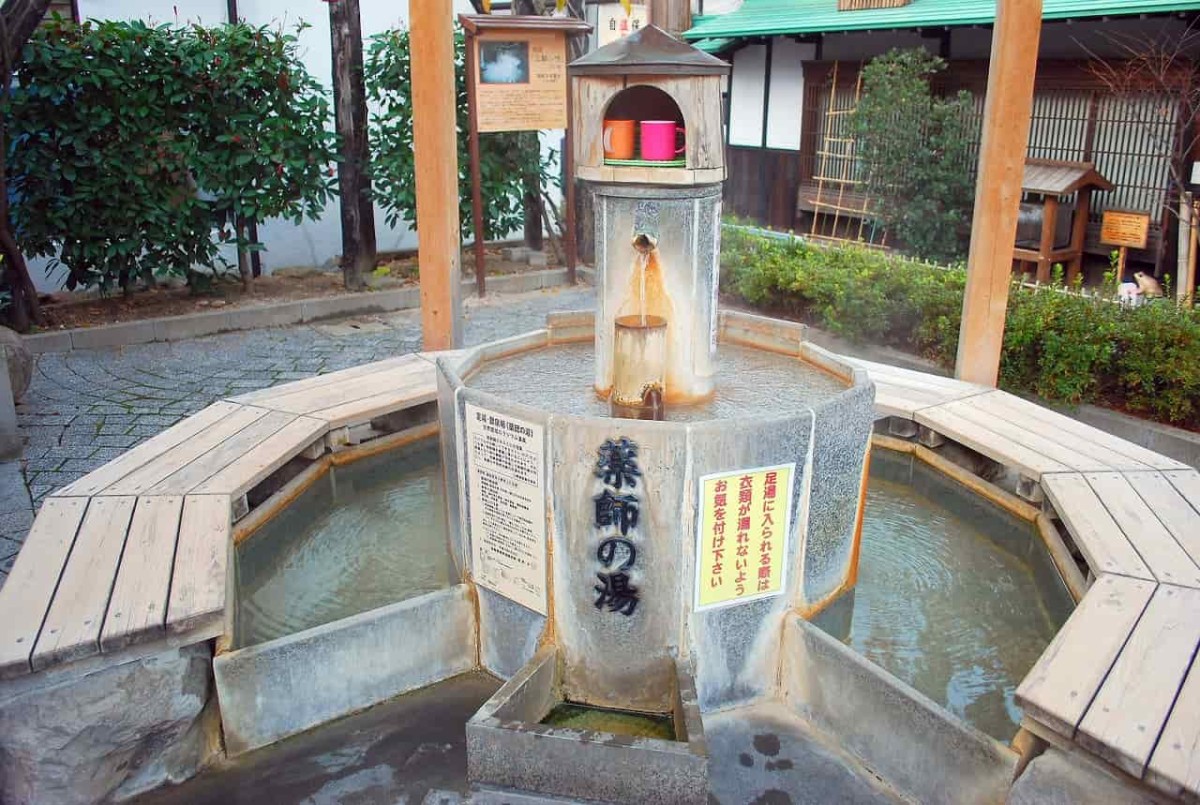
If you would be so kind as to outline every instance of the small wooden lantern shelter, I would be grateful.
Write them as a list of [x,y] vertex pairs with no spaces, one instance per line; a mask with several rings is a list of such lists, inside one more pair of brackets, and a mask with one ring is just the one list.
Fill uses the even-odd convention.
[[[1027,159],[1025,163],[1022,190],[1026,196],[1041,197],[1040,229],[1036,224],[1037,205],[1022,203],[1022,217],[1033,212],[1033,231],[1026,235],[1027,227],[1019,226],[1014,261],[1019,269],[1025,263],[1035,263],[1037,282],[1049,283],[1053,264],[1062,263],[1066,265],[1068,282],[1074,281],[1081,268],[1092,190],[1112,190],[1114,185],[1096,171],[1093,163],[1087,162]],[[1069,228],[1060,227],[1060,213],[1073,211],[1063,208],[1063,202],[1074,194],[1076,200]]]
[[[652,24],[571,62],[568,69],[572,84],[575,170],[578,178],[595,182],[617,182],[680,185],[719,183],[725,179],[724,146],[721,101],[721,81],[730,72],[730,64],[678,40]],[[604,119],[673,120],[686,129],[685,150],[679,160],[652,164],[635,159],[607,163],[605,159],[603,140]]]

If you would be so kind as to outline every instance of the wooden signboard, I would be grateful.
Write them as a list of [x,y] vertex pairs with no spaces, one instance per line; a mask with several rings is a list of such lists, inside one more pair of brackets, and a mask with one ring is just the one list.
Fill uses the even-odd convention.
[[1138,249],[1143,249],[1147,246],[1150,216],[1146,213],[1105,210],[1102,215],[1100,242],[1104,245]]
[[565,128],[567,124],[567,44],[565,34],[557,31],[501,31],[482,31],[473,41],[475,57],[474,72],[478,132],[522,131]]
[[466,60],[469,109],[469,150],[471,166],[473,220],[475,239],[476,286],[479,297],[485,294],[485,267],[479,133],[563,129],[567,131],[567,144],[563,150],[565,162],[566,219],[564,236],[569,282],[575,283],[575,268],[573,172],[568,115],[570,97],[567,67],[569,49],[567,36],[590,33],[591,25],[571,17],[460,15],[459,19],[467,35]]

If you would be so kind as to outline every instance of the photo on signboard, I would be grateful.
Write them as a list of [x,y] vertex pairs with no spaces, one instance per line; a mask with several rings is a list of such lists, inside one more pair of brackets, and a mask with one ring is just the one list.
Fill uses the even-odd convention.
[[530,80],[530,58],[528,41],[482,41],[480,45],[480,83],[485,84],[528,84]]

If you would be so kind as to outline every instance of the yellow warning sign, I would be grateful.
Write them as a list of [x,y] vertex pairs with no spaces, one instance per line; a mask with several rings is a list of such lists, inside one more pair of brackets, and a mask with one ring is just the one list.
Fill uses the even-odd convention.
[[697,541],[695,609],[699,611],[777,595],[785,589],[787,572],[786,561],[795,467],[793,463],[704,476],[700,480],[701,515]]

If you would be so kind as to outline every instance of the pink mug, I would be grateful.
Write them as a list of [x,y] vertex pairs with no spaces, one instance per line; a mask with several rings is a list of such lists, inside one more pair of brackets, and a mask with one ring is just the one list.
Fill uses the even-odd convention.
[[[641,135],[641,159],[651,161],[669,161],[684,153],[686,146],[686,135],[684,127],[680,126],[674,121],[654,120],[656,121],[641,121],[640,125]],[[676,135],[681,135],[682,144],[676,146]]]

